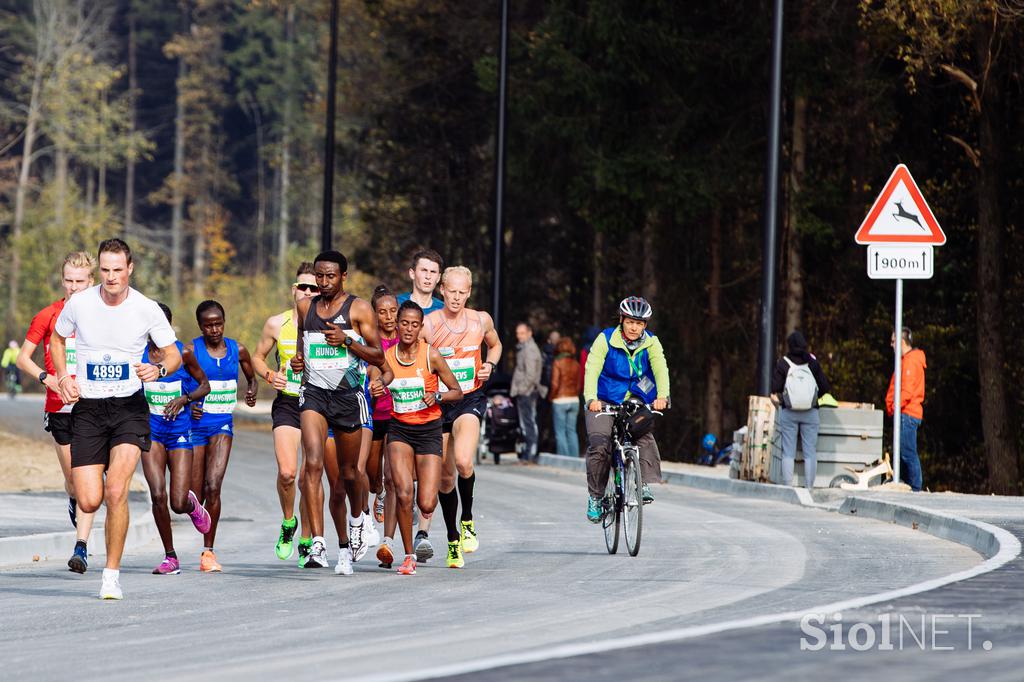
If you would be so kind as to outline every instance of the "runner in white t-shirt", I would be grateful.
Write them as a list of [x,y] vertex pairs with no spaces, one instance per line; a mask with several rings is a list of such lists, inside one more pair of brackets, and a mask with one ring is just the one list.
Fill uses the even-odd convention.
[[[106,561],[100,593],[102,599],[122,599],[118,572],[129,522],[128,487],[142,452],[150,449],[149,409],[141,386],[176,371],[181,363],[175,335],[157,304],[128,285],[133,269],[130,247],[120,239],[107,239],[99,245],[98,256],[101,285],[85,290],[68,300],[57,320],[51,340],[51,353],[62,399],[73,406],[74,423],[71,444],[72,475],[80,509],[94,513],[106,500]],[[76,336],[77,374],[71,377],[66,370],[65,338]],[[150,338],[162,351],[163,363],[142,364],[142,356]]]

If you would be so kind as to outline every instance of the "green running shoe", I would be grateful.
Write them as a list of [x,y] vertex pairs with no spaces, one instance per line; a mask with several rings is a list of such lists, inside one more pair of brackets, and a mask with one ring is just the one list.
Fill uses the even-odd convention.
[[600,499],[588,496],[587,515],[587,519],[592,523],[600,523],[603,515],[602,502]]
[[302,538],[300,537],[298,545],[298,556],[299,554],[298,565],[299,568],[304,568],[307,560],[311,552],[312,544],[312,538]]
[[294,535],[298,526],[297,520],[294,516],[293,519],[282,521],[279,537],[275,549],[277,557],[283,561],[290,559],[294,553],[294,546],[293,541]]
[[475,552],[479,547],[479,543],[475,529],[474,521],[460,521],[461,529],[461,539],[464,552],[469,553]]
[[464,561],[463,549],[461,541],[450,541],[448,544],[448,550],[446,563],[448,568],[463,568],[465,564]]

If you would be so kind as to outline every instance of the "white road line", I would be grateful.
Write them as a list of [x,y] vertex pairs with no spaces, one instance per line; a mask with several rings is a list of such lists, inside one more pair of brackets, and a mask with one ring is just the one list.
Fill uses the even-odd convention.
[[790,621],[798,621],[808,613],[830,614],[906,597],[979,576],[997,569],[1021,555],[1021,545],[1017,538],[1007,531],[987,523],[941,513],[928,511],[936,516],[968,523],[994,535],[1000,544],[1000,550],[996,555],[973,568],[901,588],[859,598],[843,600],[802,609],[699,626],[692,626],[634,636],[555,646],[529,651],[508,654],[448,665],[395,674],[365,676],[354,679],[379,682],[407,682],[460,675],[504,667],[684,640],[724,632],[744,629]]

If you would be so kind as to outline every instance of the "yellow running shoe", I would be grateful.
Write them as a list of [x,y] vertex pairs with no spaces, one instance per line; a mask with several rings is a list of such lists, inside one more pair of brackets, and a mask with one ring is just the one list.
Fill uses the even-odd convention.
[[201,556],[200,567],[200,572],[221,572],[222,568],[212,550],[207,550],[202,552]]
[[462,568],[465,564],[464,562],[463,549],[461,541],[451,541],[448,543],[447,564],[447,568]]
[[479,543],[475,529],[474,521],[461,521],[461,539],[463,550],[467,553],[475,552],[479,547]]

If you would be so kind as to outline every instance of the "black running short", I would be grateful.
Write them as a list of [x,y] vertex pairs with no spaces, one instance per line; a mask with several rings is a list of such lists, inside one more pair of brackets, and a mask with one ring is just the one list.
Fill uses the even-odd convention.
[[313,385],[305,384],[300,388],[299,405],[301,411],[311,410],[321,415],[326,419],[328,427],[338,432],[350,433],[359,429],[368,418],[369,413],[364,391],[362,387],[347,389],[328,390]]
[[441,420],[437,419],[423,424],[407,424],[393,418],[387,437],[389,443],[396,442],[405,443],[413,448],[414,454],[421,455],[433,455],[442,456],[442,429]]
[[71,412],[63,413],[54,413],[44,412],[43,422],[44,430],[50,433],[57,444],[63,446],[70,445],[73,433],[73,416]]
[[275,429],[281,426],[286,426],[300,429],[300,413],[299,400],[298,396],[293,396],[278,392],[272,403],[272,408],[271,412],[273,429]]
[[373,432],[372,441],[383,441],[389,432],[391,419],[375,419],[373,422]]
[[474,415],[478,420],[482,421],[486,410],[487,400],[483,392],[478,389],[468,394],[460,401],[452,403],[442,403],[442,428],[444,433],[451,433],[454,422],[460,417],[467,414]]
[[131,396],[96,399],[81,398],[73,407],[73,433],[71,441],[71,455],[72,467],[101,464],[108,467],[110,449],[117,445],[126,444],[136,445],[144,452],[148,452],[151,446],[149,408],[143,392],[139,391]]

